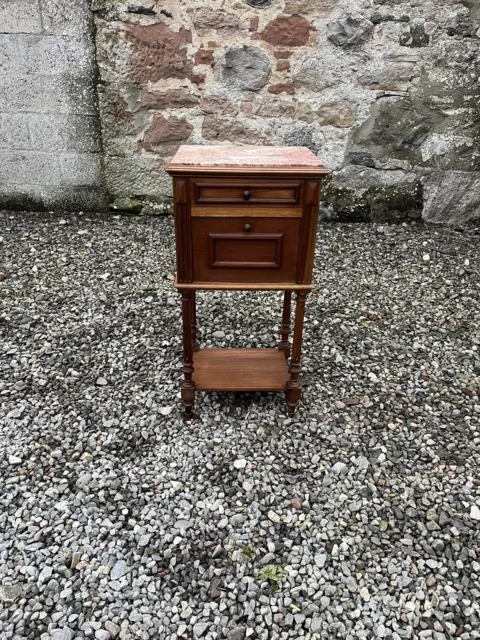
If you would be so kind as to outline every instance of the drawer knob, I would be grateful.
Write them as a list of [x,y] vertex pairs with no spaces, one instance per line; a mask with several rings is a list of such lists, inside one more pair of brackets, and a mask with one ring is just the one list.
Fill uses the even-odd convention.
[[244,191],[242,196],[244,200],[249,200],[250,196],[250,192],[247,190],[245,191]]
[[252,228],[250,224],[245,224],[244,227],[244,231],[247,232],[251,231]]

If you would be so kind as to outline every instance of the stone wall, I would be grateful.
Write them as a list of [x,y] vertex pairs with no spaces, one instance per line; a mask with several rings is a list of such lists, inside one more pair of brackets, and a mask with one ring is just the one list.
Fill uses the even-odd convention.
[[25,209],[98,209],[106,206],[96,88],[96,71],[93,35],[93,19],[87,0],[0,0],[0,208]]
[[[461,223],[480,217],[480,1],[474,0],[181,0],[0,0],[0,206],[9,208],[100,209],[107,205],[106,187],[113,208],[162,212],[171,206],[170,180],[163,169],[180,143],[207,144],[237,143],[304,145],[316,152],[335,173],[324,189],[324,215],[345,220],[379,220],[421,216],[430,221]],[[96,23],[96,52],[93,41],[93,15]],[[99,131],[98,100],[103,128]]]
[[170,184],[163,168],[181,143],[206,144],[236,143],[304,145],[316,152],[335,173],[324,192],[326,215],[346,219],[378,220],[420,216],[433,221],[461,223],[480,216],[480,163],[479,146],[480,4],[475,0],[250,0],[162,0],[93,0],[97,31],[97,57],[101,75],[100,98],[108,189],[119,207],[160,208],[170,199]]

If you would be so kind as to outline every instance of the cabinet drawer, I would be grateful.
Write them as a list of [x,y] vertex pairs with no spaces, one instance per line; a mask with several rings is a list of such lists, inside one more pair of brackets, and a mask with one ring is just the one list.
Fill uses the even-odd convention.
[[192,203],[197,204],[285,204],[301,204],[302,181],[291,181],[259,180],[249,179],[245,180],[233,179],[217,179],[213,180],[203,179],[192,180]]
[[209,218],[192,218],[193,252],[194,259],[193,270],[194,282],[230,282],[234,283],[245,282],[295,282],[296,267],[300,219],[296,218],[265,218],[253,217]]

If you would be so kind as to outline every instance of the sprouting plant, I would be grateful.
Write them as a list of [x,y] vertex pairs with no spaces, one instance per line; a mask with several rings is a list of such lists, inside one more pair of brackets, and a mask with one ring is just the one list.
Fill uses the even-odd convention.
[[285,575],[284,570],[281,566],[277,565],[270,564],[260,569],[259,573],[259,577],[261,582],[269,582],[272,586],[272,592],[276,593],[280,587]]
[[251,547],[247,544],[243,546],[243,553],[247,558],[252,559],[254,553]]

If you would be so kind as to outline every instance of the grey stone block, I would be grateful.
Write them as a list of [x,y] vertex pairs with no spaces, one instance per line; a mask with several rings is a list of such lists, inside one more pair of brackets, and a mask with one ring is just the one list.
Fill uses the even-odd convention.
[[223,80],[228,84],[236,88],[247,90],[256,91],[262,88],[267,82],[271,72],[269,60],[263,51],[255,47],[247,46],[240,48],[231,49],[226,52],[223,70]]
[[9,113],[7,114],[0,114],[0,149],[17,150],[25,150],[31,148],[31,143],[29,125],[30,114],[21,114]]
[[1,34],[0,39],[0,67],[4,72],[15,77],[24,77],[32,74],[51,75],[62,75],[67,74],[71,77],[83,77],[87,74],[92,74],[93,64],[93,47],[80,38],[64,36],[50,36],[23,34]]
[[40,211],[102,211],[107,210],[107,196],[103,186],[71,187],[67,189],[61,186],[23,185],[0,184],[0,209],[15,210]]
[[21,78],[0,73],[0,112],[20,112],[24,111],[42,113],[50,112],[96,115],[97,111],[94,85],[89,78],[71,78],[68,73],[61,76],[50,76],[36,75]]
[[28,121],[31,138],[31,148],[35,150],[48,151],[75,151],[81,153],[96,153],[100,151],[100,130],[97,116],[88,116],[50,113],[48,114],[28,114]]
[[327,27],[328,31],[328,39],[336,45],[346,47],[359,45],[368,41],[373,34],[374,26],[372,22],[362,17],[355,17],[348,15],[329,23]]
[[38,0],[0,0],[0,29],[2,33],[41,33],[42,29],[42,24],[39,4]]
[[69,35],[83,37],[92,29],[93,18],[87,0],[40,0],[42,9],[43,25],[45,32],[60,35]]
[[440,171],[436,170],[424,180],[425,194],[423,216],[426,221],[460,225],[472,220],[480,219],[480,171]]
[[21,185],[61,185],[62,177],[58,155],[53,153],[52,154],[29,151],[2,150],[0,154],[0,182]]
[[17,34],[0,34],[0,77],[10,74],[13,74],[13,71],[17,69],[19,54],[17,46],[18,38]]
[[102,164],[100,156],[96,154],[73,154],[62,153],[60,157],[62,176],[61,184],[65,186],[94,186],[102,183]]

